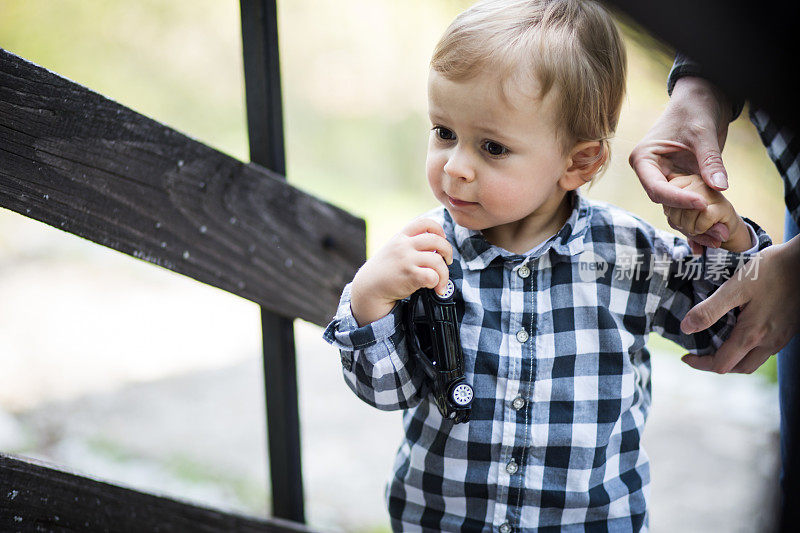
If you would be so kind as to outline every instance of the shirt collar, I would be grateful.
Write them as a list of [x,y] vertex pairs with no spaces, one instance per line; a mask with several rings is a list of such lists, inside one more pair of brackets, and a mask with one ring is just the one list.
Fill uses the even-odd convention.
[[453,228],[453,234],[455,238],[455,244],[465,262],[468,269],[473,270],[479,270],[485,268],[499,256],[509,262],[517,262],[539,257],[551,250],[557,254],[565,256],[573,256],[581,253],[585,247],[585,235],[588,228],[590,209],[590,203],[576,190],[567,193],[572,205],[572,211],[569,218],[557,233],[549,239],[545,245],[528,255],[515,254],[495,245],[490,244],[479,230],[472,230],[456,224],[449,213],[445,209],[445,219]]

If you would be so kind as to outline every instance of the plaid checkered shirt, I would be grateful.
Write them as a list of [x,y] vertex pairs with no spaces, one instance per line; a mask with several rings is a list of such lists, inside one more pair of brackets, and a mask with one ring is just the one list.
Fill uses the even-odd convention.
[[350,283],[345,287],[336,316],[324,331],[324,338],[340,350],[344,381],[361,400],[381,410],[403,410],[405,437],[400,444],[385,495],[394,531],[491,531],[508,532],[635,531],[647,530],[648,457],[639,444],[650,404],[650,356],[645,342],[653,330],[696,354],[712,354],[732,330],[736,318],[732,311],[707,331],[685,336],[678,325],[687,311],[714,291],[749,254],[770,245],[769,236],[748,219],[756,246],[743,255],[717,250],[693,257],[686,241],[658,229],[621,209],[572,192],[572,214],[558,233],[526,255],[518,255],[491,244],[478,232],[457,225],[442,206],[425,214],[441,224],[454,252],[449,274],[454,283],[466,376],[475,393],[469,423],[457,424],[442,418],[429,393],[431,389],[421,365],[408,353],[402,318],[403,300],[385,317],[359,328],[350,310]]

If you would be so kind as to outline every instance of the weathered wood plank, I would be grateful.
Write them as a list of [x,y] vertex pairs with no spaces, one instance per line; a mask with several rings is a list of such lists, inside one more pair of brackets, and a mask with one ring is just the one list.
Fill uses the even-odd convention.
[[307,526],[279,519],[259,519],[199,506],[114,485],[66,472],[32,460],[0,454],[0,531],[52,531],[63,532],[84,531],[139,532],[143,531],[162,532],[194,532],[201,533],[224,532],[312,532]]
[[55,227],[252,300],[283,316],[301,318],[323,326],[333,314],[342,287],[365,259],[365,222],[292,186],[259,165],[243,163],[45,69],[0,49],[0,205]]

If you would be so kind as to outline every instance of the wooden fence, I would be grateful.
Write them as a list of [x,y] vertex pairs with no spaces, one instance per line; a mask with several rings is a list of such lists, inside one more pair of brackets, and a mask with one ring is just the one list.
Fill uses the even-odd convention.
[[251,533],[308,532],[312,530],[296,522],[273,518],[259,519],[202,507],[170,498],[149,494],[80,476],[28,459],[15,458],[0,454],[0,531],[7,532],[25,531],[60,532],[83,531],[105,531],[117,533],[166,532],[190,532],[194,533],[233,532]]
[[[0,48],[0,206],[73,234],[254,301],[261,306],[273,516],[301,522],[304,517],[294,342],[292,320],[297,317],[323,326],[334,314],[340,291],[365,258],[365,222],[286,183],[275,0],[241,0],[242,28],[251,163],[244,163]],[[292,531],[285,523],[258,521],[220,513],[67,474],[17,458],[0,457],[0,509],[2,530],[26,529],[23,524],[44,524],[43,530],[73,531],[111,524],[116,532],[135,525],[146,516],[153,516],[152,525],[165,524],[161,531],[193,530]],[[183,520],[210,521],[206,529],[185,529]],[[53,513],[58,512],[62,522],[57,524]]]

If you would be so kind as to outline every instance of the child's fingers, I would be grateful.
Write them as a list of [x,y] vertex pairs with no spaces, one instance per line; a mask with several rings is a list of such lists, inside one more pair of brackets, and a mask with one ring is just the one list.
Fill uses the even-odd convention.
[[672,229],[680,231],[680,228],[679,228],[668,218],[667,222],[668,224]]
[[[707,209],[700,212],[695,225],[696,233],[701,234],[707,232],[718,223],[722,223],[724,227],[723,217],[724,213],[715,205],[711,205]],[[718,226],[715,231],[719,228]]]
[[414,281],[416,287],[420,287],[433,288],[438,286],[440,277],[438,272],[431,268],[419,267],[415,267],[414,274],[415,274]]
[[401,230],[401,233],[411,237],[423,233],[432,233],[440,236],[443,238],[447,238],[442,227],[439,223],[432,219],[428,218],[418,218],[413,220]]
[[676,208],[665,208],[664,211],[671,227],[683,233],[688,236],[692,236],[698,233],[695,229],[696,221],[700,211],[696,210],[688,210]]
[[701,212],[698,210],[682,210],[680,211],[678,224],[686,234],[693,236],[703,232],[698,232],[696,228],[698,219]]
[[433,251],[440,254],[447,264],[451,264],[453,259],[453,253],[452,246],[444,237],[431,233],[423,233],[410,238],[415,249],[421,251]]
[[717,222],[710,229],[705,232],[714,239],[723,242],[727,241],[730,237],[730,233],[728,227],[724,224]]
[[669,184],[682,188],[686,188],[693,184],[697,179],[702,180],[701,176],[693,175],[673,175],[669,177]]
[[682,220],[684,209],[668,207],[664,207],[664,212],[667,218],[667,222],[672,228],[685,234],[688,233],[684,227]]
[[[419,280],[425,288],[433,288],[440,294],[444,292],[449,278],[449,271],[442,257],[436,252],[422,252],[417,262],[419,269],[426,272],[419,272],[420,276]],[[432,271],[436,276],[430,275]]]
[[680,211],[680,209],[666,206],[664,206],[663,211],[666,217],[668,222],[673,229],[678,229],[676,226],[677,219],[677,215]]
[[[702,246],[713,248],[719,248],[721,245],[721,241],[705,234],[698,234],[689,239],[690,246],[692,247],[693,253],[702,253]],[[696,245],[696,247],[691,245]]]

